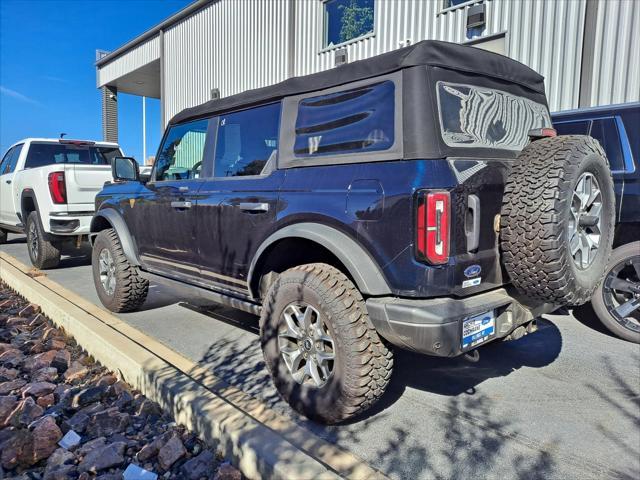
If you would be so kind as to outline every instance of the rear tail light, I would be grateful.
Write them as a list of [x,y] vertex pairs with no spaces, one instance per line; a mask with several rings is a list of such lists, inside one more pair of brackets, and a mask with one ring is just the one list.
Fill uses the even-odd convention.
[[419,194],[417,208],[416,231],[416,254],[418,259],[427,261],[432,264],[443,264],[448,262],[449,258],[450,202],[450,196],[448,192],[424,192]]
[[66,204],[67,202],[65,179],[64,172],[51,172],[48,176],[48,181],[49,189],[52,200],[54,204]]

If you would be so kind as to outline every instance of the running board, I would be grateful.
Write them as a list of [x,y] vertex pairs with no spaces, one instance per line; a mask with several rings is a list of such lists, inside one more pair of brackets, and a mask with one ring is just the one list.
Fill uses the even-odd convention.
[[139,270],[140,275],[151,282],[158,283],[171,288],[177,292],[184,292],[186,296],[193,297],[195,293],[205,301],[209,301],[227,306],[260,316],[261,306],[257,304],[232,296],[210,290],[205,288],[175,280],[164,276],[147,271]]

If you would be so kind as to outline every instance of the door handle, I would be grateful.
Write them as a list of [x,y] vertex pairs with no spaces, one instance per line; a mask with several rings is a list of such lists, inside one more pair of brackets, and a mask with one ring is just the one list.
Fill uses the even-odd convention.
[[179,189],[180,192],[185,192],[189,191],[189,187],[187,186],[180,186]]
[[468,208],[465,223],[465,230],[467,245],[467,250],[469,253],[477,251],[479,246],[480,234],[480,201],[479,197],[471,193],[468,197]]
[[188,201],[172,201],[171,203],[171,207],[177,209],[190,209],[192,206],[192,202]]
[[11,184],[12,182],[12,180],[6,180],[7,185],[8,184]]
[[268,212],[269,208],[269,204],[265,202],[261,203],[257,202],[241,202],[238,206],[242,211],[253,212]]

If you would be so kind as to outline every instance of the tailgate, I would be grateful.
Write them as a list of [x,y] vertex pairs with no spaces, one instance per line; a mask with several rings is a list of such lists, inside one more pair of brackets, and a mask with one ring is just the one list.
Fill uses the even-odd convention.
[[65,177],[67,197],[68,204],[94,204],[96,194],[102,189],[105,182],[112,180],[111,166],[106,165],[65,164]]

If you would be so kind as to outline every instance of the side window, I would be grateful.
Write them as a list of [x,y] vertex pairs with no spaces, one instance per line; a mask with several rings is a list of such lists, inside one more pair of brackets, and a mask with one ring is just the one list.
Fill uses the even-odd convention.
[[606,153],[612,171],[621,171],[625,170],[624,159],[620,141],[618,129],[614,118],[606,118],[593,120],[591,131],[590,135],[600,142]]
[[168,180],[182,180],[199,178],[202,166],[204,150],[210,119],[202,119],[174,126],[170,128],[159,151],[155,166],[155,180],[159,181]]
[[16,146],[12,149],[11,156],[7,160],[6,166],[3,164],[2,174],[12,173],[15,169],[22,150],[23,146],[22,144]]
[[277,148],[281,103],[276,103],[219,116],[219,121],[215,153],[214,177],[226,177],[256,175],[261,174],[265,166],[277,153]]
[[395,85],[391,80],[342,91],[304,99],[299,102],[295,128],[294,153],[296,157],[306,157],[387,150],[394,144],[395,128]]
[[0,175],[2,175],[5,173],[5,169],[8,165],[10,162],[14,148],[10,148],[7,152],[2,159],[0,163]]
[[553,125],[559,135],[588,135],[591,121],[585,120],[586,121],[581,121],[561,122]]

